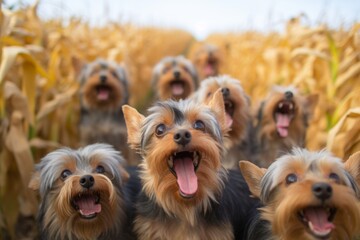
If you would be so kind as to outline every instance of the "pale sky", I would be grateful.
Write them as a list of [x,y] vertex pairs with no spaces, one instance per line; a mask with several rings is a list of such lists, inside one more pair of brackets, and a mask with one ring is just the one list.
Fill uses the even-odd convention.
[[[73,16],[79,16],[93,24],[105,24],[109,21],[124,22],[131,22],[143,26],[176,27],[189,31],[200,40],[205,38],[209,34],[215,32],[242,31],[251,29],[260,31],[283,30],[288,19],[303,13],[308,17],[304,18],[304,24],[314,25],[320,22],[326,23],[331,27],[339,27],[342,23],[345,27],[356,21],[360,22],[360,0],[242,0],[181,0],[176,1],[172,0],[41,0],[39,10],[40,17],[46,19],[56,17],[60,17],[67,18]],[[35,0],[2,0],[8,5],[21,3],[26,4],[33,3]]]

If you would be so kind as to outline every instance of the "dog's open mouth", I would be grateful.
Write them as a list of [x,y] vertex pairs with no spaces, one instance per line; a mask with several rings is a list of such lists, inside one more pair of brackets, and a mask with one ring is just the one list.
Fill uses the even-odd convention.
[[97,99],[101,101],[105,101],[109,99],[110,98],[111,88],[109,86],[105,85],[98,85],[96,88],[97,95]]
[[225,100],[224,98],[225,109],[226,115],[226,123],[227,127],[231,127],[233,123],[233,115],[235,110],[235,106],[233,102],[229,100]]
[[176,152],[168,158],[168,165],[172,173],[176,176],[178,185],[180,190],[180,195],[185,198],[190,198],[194,196],[197,191],[198,187],[198,181],[196,173],[195,173],[199,165],[201,158],[200,152],[194,151],[183,151],[181,152]]
[[288,129],[290,125],[291,121],[294,116],[295,110],[295,106],[293,102],[291,101],[285,100],[281,100],[277,105],[275,109],[274,115],[276,123],[276,126],[278,134],[282,137],[287,137],[288,135]]
[[97,214],[101,212],[100,196],[98,193],[94,192],[83,192],[85,193],[80,193],[74,197],[72,199],[71,203],[75,210],[77,210],[82,218],[89,219],[96,218]]
[[216,74],[216,70],[217,60],[212,58],[209,58],[205,66],[204,73],[205,71],[206,76],[212,76]]
[[176,96],[180,96],[184,93],[185,89],[185,86],[184,81],[180,80],[175,80],[170,83],[170,84],[172,95]]
[[299,214],[300,219],[304,224],[307,228],[310,233],[315,237],[321,239],[326,239],[330,236],[331,232],[335,227],[335,226],[332,222],[335,216],[336,212],[336,208],[323,206],[319,206],[315,207],[308,207],[300,211]]

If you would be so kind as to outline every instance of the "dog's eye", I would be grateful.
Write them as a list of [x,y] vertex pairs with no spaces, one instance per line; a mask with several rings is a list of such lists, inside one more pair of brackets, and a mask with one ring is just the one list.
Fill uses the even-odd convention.
[[335,182],[339,183],[340,181],[340,177],[335,173],[330,173],[329,176],[329,178],[334,180]]
[[67,170],[64,170],[61,174],[61,178],[64,180],[72,174],[71,171],[66,169]]
[[100,166],[97,166],[95,170],[97,174],[98,173],[104,173],[105,172],[105,168],[103,166],[99,165]]
[[156,136],[160,137],[161,136],[165,133],[166,129],[166,126],[164,124],[160,124],[156,127],[155,132]]
[[291,184],[297,182],[298,178],[297,178],[296,174],[290,173],[292,174],[288,174],[286,177],[286,182],[287,184]]
[[205,131],[205,125],[201,120],[197,120],[194,124],[194,129],[201,130],[201,131]]
[[164,67],[162,73],[164,74],[170,70],[172,68],[168,66],[166,67]]
[[210,97],[212,93],[213,92],[208,92],[207,95],[207,97]]
[[118,76],[116,72],[115,71],[111,71],[111,74],[116,78],[118,78]]

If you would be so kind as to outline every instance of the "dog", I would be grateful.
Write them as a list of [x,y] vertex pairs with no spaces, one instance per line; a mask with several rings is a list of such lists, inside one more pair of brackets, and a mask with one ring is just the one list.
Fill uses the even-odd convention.
[[[360,227],[359,188],[354,179],[340,159],[336,158],[327,151],[311,152],[305,149],[294,148],[291,153],[282,156],[269,166],[268,170],[261,168],[247,161],[240,161],[240,168],[252,194],[261,200],[264,205],[261,209],[260,220],[254,221],[250,230],[249,239],[301,239],[308,240],[331,239],[351,239],[359,233]],[[359,160],[356,165],[359,170]]]
[[126,140],[126,129],[123,115],[121,107],[129,102],[129,82],[125,68],[114,62],[108,61],[102,59],[98,59],[83,66],[79,77],[80,85],[80,106],[81,104],[79,129],[81,146],[84,146],[100,142],[107,143],[112,145],[121,152],[130,165],[136,165],[137,161],[136,154],[127,147]]
[[170,56],[163,58],[160,62],[156,64],[153,70],[152,77],[152,83],[153,89],[156,94],[156,100],[165,100],[172,99],[174,100],[185,99],[192,95],[198,87],[198,78],[196,70],[192,63],[182,55],[174,56]]
[[216,76],[220,74],[220,67],[222,63],[223,58],[222,54],[220,50],[217,46],[210,44],[204,43],[196,50],[195,51],[193,58],[192,56],[192,61],[195,66],[199,76],[200,81],[201,81],[209,77]]
[[297,88],[290,86],[286,87],[282,86],[274,86],[267,97],[262,101],[258,110],[257,111],[257,117],[255,125],[256,146],[252,155],[257,157],[252,158],[251,160],[261,167],[267,167],[278,157],[283,153],[288,152],[294,147],[305,147],[306,133],[310,120],[312,116],[318,100],[318,94],[304,95],[300,94]]
[[250,218],[247,212],[257,206],[258,201],[249,197],[250,192],[239,171],[227,171],[221,166],[221,161],[224,154],[223,136],[226,132],[224,101],[221,90],[217,90],[208,105],[198,103],[190,99],[177,101],[171,100],[159,102],[149,109],[149,115],[146,117],[130,106],[124,106],[123,108],[128,134],[128,144],[139,151],[143,159],[140,165],[141,170],[140,175],[143,187],[136,204],[137,214],[135,218],[134,229],[139,239],[241,239],[246,231],[247,222]]
[[202,81],[199,88],[196,92],[194,96],[195,101],[206,104],[211,100],[216,90],[220,88],[222,93],[225,106],[226,118],[226,125],[229,129],[226,137],[224,143],[227,153],[224,159],[224,164],[225,168],[237,168],[239,159],[247,159],[248,155],[246,145],[249,139],[248,135],[251,129],[250,103],[250,99],[244,91],[239,80],[226,75],[222,75],[215,77],[210,77]]
[[131,231],[127,229],[132,221],[126,217],[130,214],[126,212],[132,208],[129,202],[129,197],[124,186],[129,177],[127,171],[123,168],[124,160],[120,153],[114,149],[111,145],[105,144],[93,144],[77,150],[67,148],[62,148],[54,151],[46,155],[36,166],[36,170],[29,184],[30,188],[40,192],[41,202],[38,217],[40,228],[41,239],[131,239]]

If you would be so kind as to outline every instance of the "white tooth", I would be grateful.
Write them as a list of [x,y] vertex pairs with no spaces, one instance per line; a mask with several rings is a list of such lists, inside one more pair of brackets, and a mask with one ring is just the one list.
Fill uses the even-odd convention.
[[293,108],[293,104],[290,104],[290,108],[292,111]]
[[280,103],[279,106],[281,109],[283,107],[283,103]]
[[169,167],[171,167],[172,169],[173,165],[173,160],[172,156],[168,159],[168,163]]
[[178,154],[175,152],[174,155],[175,156]]

